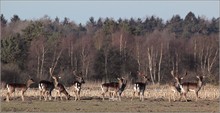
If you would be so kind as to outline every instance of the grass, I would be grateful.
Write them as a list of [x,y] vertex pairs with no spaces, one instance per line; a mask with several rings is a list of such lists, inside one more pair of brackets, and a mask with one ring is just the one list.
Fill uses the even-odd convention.
[[[121,102],[117,101],[112,101],[106,100],[102,102],[101,95],[100,83],[91,83],[83,85],[81,95],[82,100],[78,101],[74,101],[73,97],[69,100],[59,101],[61,100],[53,101],[55,100],[45,102],[44,100],[40,101],[39,98],[39,93],[38,89],[34,89],[32,88],[27,90],[25,94],[25,101],[22,103],[20,95],[17,91],[12,98],[11,102],[5,102],[4,98],[7,90],[0,90],[1,94],[1,102],[2,100],[1,107],[1,111],[19,111],[34,112],[32,111],[41,112],[61,112],[65,111],[72,112],[185,112],[183,111],[192,112],[215,112],[219,111],[219,87],[217,86],[207,85],[203,87],[199,93],[200,98],[196,103],[195,99],[195,95],[193,92],[189,92],[187,95],[189,102],[182,102],[178,101],[174,102],[168,102],[168,98],[171,93],[169,90],[167,85],[160,86],[158,85],[153,85],[147,86],[147,89],[145,93],[145,101],[143,102],[139,101],[139,98],[137,97],[132,101],[130,100],[132,95],[132,85],[128,85],[126,89],[123,93]],[[71,96],[74,96],[73,90],[70,86],[67,89]],[[176,96],[177,100],[179,97],[177,94]],[[51,94],[54,95],[55,91]]]

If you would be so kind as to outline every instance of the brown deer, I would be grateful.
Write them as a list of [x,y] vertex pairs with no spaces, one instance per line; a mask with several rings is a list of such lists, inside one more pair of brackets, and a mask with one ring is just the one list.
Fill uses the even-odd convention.
[[195,93],[196,97],[196,101],[197,101],[199,97],[198,98],[198,93],[202,87],[203,85],[203,81],[205,77],[206,76],[196,76],[198,80],[197,81],[196,83],[190,82],[185,82],[181,84],[181,95],[179,96],[181,96],[179,100],[181,101],[183,95],[185,98],[186,103],[187,101],[186,95],[189,91],[193,91]]
[[[173,74],[175,73],[174,72],[172,69],[171,74],[175,80],[175,82],[173,82],[169,83],[169,87],[172,92],[172,96],[170,93],[169,99],[169,103],[171,101],[171,97],[173,97],[173,101],[175,101],[175,96],[176,94],[181,92],[181,86],[180,88],[181,84],[181,80],[183,79],[183,75],[181,78],[178,74],[177,76]],[[187,74],[187,73],[186,71],[184,76],[188,75]]]
[[136,91],[137,92],[141,101],[144,101],[144,94],[147,82],[151,81],[150,80],[149,78],[142,73],[138,71],[138,76],[139,76],[143,77],[143,81],[145,82],[137,82],[134,84],[134,88],[133,95],[131,101],[132,101],[135,96]]
[[73,70],[73,74],[77,79],[77,80],[73,82],[74,91],[75,95],[75,101],[80,100],[80,94],[82,86],[82,84],[86,83],[85,82],[83,78],[84,77],[81,77],[75,74],[77,73],[74,71]]
[[58,93],[58,96],[59,94],[61,101],[62,99],[61,93],[63,93],[66,97],[67,100],[69,100],[71,96],[69,94],[66,90],[63,84],[62,84],[58,82],[58,78],[62,78],[61,77],[57,77],[52,74],[52,68],[49,69],[50,75],[53,79],[55,81],[53,82],[54,86],[54,90],[57,92],[55,96],[55,101]]
[[48,96],[49,96],[49,100],[51,100],[52,97],[51,92],[53,91],[54,87],[54,83],[46,80],[41,80],[38,85],[39,87],[40,95],[39,100],[41,100],[41,98],[43,95],[46,102]]
[[109,100],[111,99],[111,95],[113,100],[114,100],[114,96],[115,96],[117,95],[120,102],[121,100],[121,95],[124,90],[126,86],[127,82],[124,77],[120,77],[122,78],[117,78],[118,80],[118,82],[103,83],[101,86],[103,99],[104,101],[105,95],[108,91],[109,93]]
[[30,85],[34,83],[34,80],[33,79],[29,79],[26,84],[16,83],[10,83],[6,85],[6,87],[8,90],[6,100],[8,103],[10,99],[10,95],[13,93],[15,93],[15,90],[21,91],[21,97],[23,102],[24,100],[24,94],[26,91],[30,86]]

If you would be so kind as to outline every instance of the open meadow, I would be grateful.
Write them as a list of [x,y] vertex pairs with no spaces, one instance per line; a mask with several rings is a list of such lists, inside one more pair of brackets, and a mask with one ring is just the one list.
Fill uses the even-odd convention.
[[[123,92],[121,101],[116,101],[110,100],[110,101],[106,98],[103,102],[101,96],[101,91],[97,84],[84,84],[81,94],[81,101],[74,101],[74,94],[71,87],[68,87],[67,90],[70,94],[72,96],[70,100],[66,100],[63,96],[63,102],[58,97],[58,100],[44,101],[43,98],[40,102],[39,97],[39,93],[38,89],[29,89],[25,94],[25,100],[23,103],[19,94],[15,93],[11,98],[10,102],[5,102],[5,95],[7,91],[2,89],[1,92],[1,111],[4,112],[219,112],[219,87],[217,86],[207,85],[203,87],[199,93],[200,98],[196,103],[195,99],[195,95],[192,91],[187,94],[188,102],[181,102],[178,100],[174,102],[174,101],[169,102],[168,100],[171,93],[166,85],[160,86],[154,85],[156,86],[148,86],[145,92],[145,98],[144,102],[140,101],[138,97],[131,101],[132,91],[132,86],[127,86],[126,90]],[[176,99],[178,99],[180,95],[176,95]],[[54,92],[51,94],[54,95]]]

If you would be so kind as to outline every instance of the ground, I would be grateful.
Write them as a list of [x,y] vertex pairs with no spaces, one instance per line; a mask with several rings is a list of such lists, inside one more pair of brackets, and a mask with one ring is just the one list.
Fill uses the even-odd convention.
[[218,99],[212,100],[204,99],[200,99],[196,102],[195,100],[190,100],[187,102],[182,102],[178,101],[174,102],[170,102],[166,99],[160,98],[155,99],[153,98],[146,98],[143,102],[136,98],[132,101],[131,102],[130,98],[124,97],[123,96],[122,101],[110,101],[107,99],[103,101],[100,97],[82,97],[80,101],[74,101],[74,99],[72,96],[71,100],[62,100],[64,101],[58,100],[45,101],[43,100],[38,100],[38,97],[31,96],[33,97],[26,97],[24,102],[22,102],[20,97],[16,97],[9,102],[5,102],[4,98],[1,99],[1,111],[4,112],[58,112],[110,112],[219,112],[219,101]]

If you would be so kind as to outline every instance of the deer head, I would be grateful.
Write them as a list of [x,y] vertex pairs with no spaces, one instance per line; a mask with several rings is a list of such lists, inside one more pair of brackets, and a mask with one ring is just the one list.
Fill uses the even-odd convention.
[[73,72],[73,75],[77,78],[78,82],[83,83],[84,85],[85,82],[83,77],[81,77],[82,75],[81,73],[81,76],[79,76],[77,75],[75,69]]
[[185,75],[181,77],[179,75],[175,75],[173,69],[171,72],[172,77],[173,76],[176,81],[176,82],[180,84],[182,79],[186,76],[187,76],[187,71],[185,71]]

